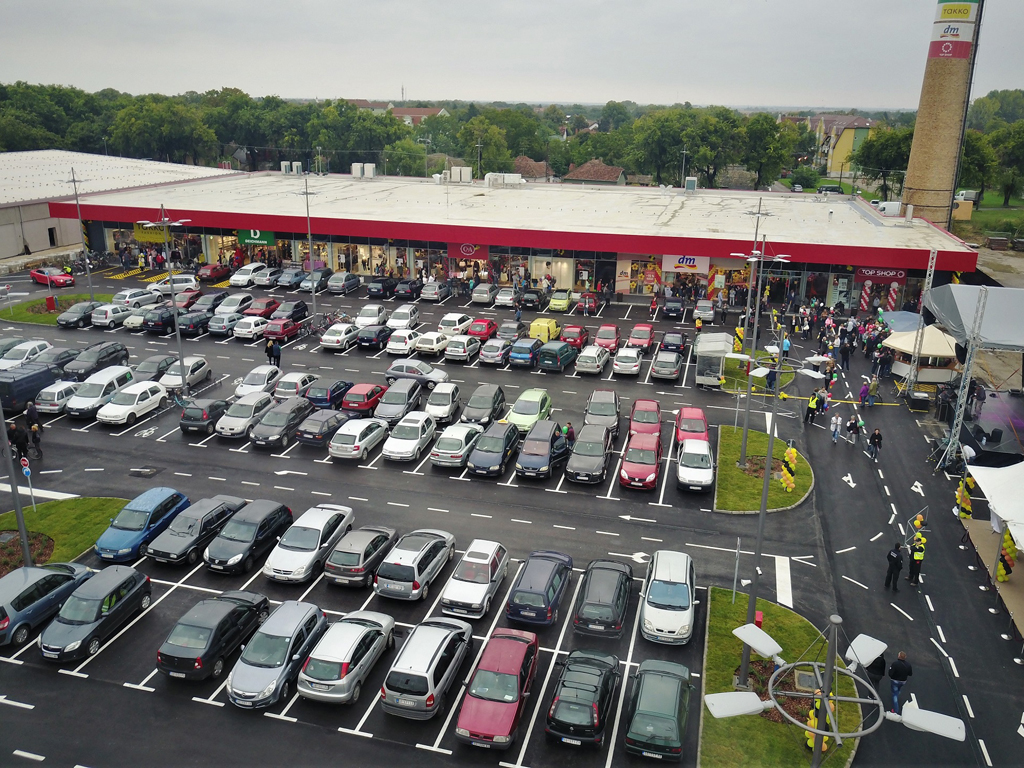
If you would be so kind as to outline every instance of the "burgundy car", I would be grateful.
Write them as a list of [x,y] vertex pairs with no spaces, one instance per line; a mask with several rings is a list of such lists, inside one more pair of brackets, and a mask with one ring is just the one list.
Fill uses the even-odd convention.
[[651,399],[636,399],[631,410],[629,430],[630,435],[643,434],[660,435],[661,425],[661,411],[659,402]]
[[285,318],[283,319],[271,320],[266,327],[263,334],[264,339],[274,339],[284,341],[294,338],[301,332],[301,325],[290,319]]
[[659,477],[662,454],[659,436],[647,434],[635,434],[629,440],[622,462],[619,480],[621,486],[640,489],[656,489]]
[[589,343],[589,333],[587,329],[580,325],[566,325],[563,329],[560,339],[576,349],[578,353]]
[[581,294],[577,303],[577,312],[580,314],[587,314],[596,313],[599,307],[599,300],[596,293],[587,291]]
[[342,411],[353,412],[367,416],[371,415],[379,401],[387,390],[387,386],[372,384],[360,383],[352,386],[345,394],[342,400],[341,407]]
[[203,294],[201,290],[187,290],[175,294],[173,302],[175,306],[184,309],[189,309],[194,305]]
[[507,749],[511,746],[527,707],[536,673],[539,651],[537,636],[532,632],[509,629],[496,629],[484,649],[478,666],[470,683],[459,713],[456,730],[456,738],[464,743],[485,748]]
[[633,328],[630,333],[629,337],[626,341],[626,347],[640,348],[644,354],[648,353],[652,349],[654,342],[654,329],[652,325],[648,323],[637,323]]
[[30,271],[29,275],[32,281],[39,284],[58,287],[75,286],[75,280],[73,276],[67,274],[60,269],[55,267],[41,267]]
[[201,266],[197,274],[198,280],[202,281],[217,282],[226,279],[230,276],[230,270],[226,265],[218,264],[208,264]]
[[614,324],[603,324],[598,330],[595,340],[595,344],[608,350],[613,356],[619,347],[620,339],[620,332],[618,326]]
[[263,297],[254,299],[248,308],[245,309],[242,314],[248,316],[257,316],[270,318],[274,311],[280,306],[280,302],[273,298],[267,297]]

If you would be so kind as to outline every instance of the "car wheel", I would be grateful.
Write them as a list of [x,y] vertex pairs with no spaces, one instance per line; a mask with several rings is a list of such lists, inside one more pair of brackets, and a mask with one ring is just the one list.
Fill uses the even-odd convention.
[[455,552],[455,547],[453,543],[452,547],[450,547],[448,551],[447,560],[450,561],[453,559]]
[[212,369],[208,369],[204,377],[204,381],[209,381],[212,377]]
[[29,634],[29,625],[22,625],[16,629],[11,639],[12,645],[19,646],[23,644],[27,641]]
[[359,699],[361,691],[361,684],[357,682],[353,689],[352,694],[350,699],[350,703],[353,704],[357,703]]
[[395,644],[395,640],[393,631],[388,634],[386,642],[386,649],[390,649],[394,648]]
[[444,713],[446,706],[446,696],[442,695],[439,700],[438,705],[435,711],[435,715]]
[[251,425],[246,428],[246,430],[245,434],[246,438],[251,440],[252,433],[255,425]]
[[81,319],[77,321],[76,326],[78,328],[84,328],[85,324],[85,323],[84,319]]
[[87,647],[87,651],[89,656],[94,656],[99,652],[101,644],[99,638],[94,637],[90,641]]
[[420,597],[420,601],[426,601],[428,597],[429,593],[429,581],[423,585]]
[[291,689],[291,682],[288,680],[284,680],[281,686],[280,693],[278,701],[286,701],[290,699]]
[[133,309],[137,309],[141,306],[140,302],[137,301],[132,304]]
[[436,382],[432,381],[428,381],[426,386],[428,390],[432,390],[436,387]]
[[483,608],[483,614],[485,615],[489,613],[491,605],[491,599],[489,598],[485,600]]
[[187,558],[187,564],[191,565],[195,564],[199,558],[199,550],[194,548],[188,551]]
[[214,663],[211,674],[212,679],[219,679],[223,673],[225,665],[224,658],[218,658]]
[[394,384],[396,380],[394,377],[386,377],[386,383],[390,386],[394,385]]
[[129,413],[126,419],[126,426],[133,426],[137,419],[136,413]]
[[252,556],[247,556],[243,563],[243,569],[244,573],[248,573],[252,570],[253,564],[253,560]]
[[373,583],[373,572],[367,573],[361,585],[365,588],[370,588]]
[[269,617],[269,609],[265,608],[258,613],[257,620],[258,625],[262,625]]
[[152,599],[151,594],[145,594],[142,598],[140,605],[140,609],[143,611],[147,610],[152,604]]
[[207,435],[212,435],[214,432],[214,426],[212,422],[211,422],[206,425],[206,430],[205,430]]

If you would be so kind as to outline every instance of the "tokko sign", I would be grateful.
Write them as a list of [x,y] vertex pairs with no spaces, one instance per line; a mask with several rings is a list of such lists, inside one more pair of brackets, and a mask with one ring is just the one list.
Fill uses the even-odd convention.
[[902,285],[906,283],[907,277],[906,270],[893,268],[874,268],[862,267],[856,269],[855,280],[858,282],[863,282],[869,280],[875,283],[883,282],[886,283],[896,283]]
[[710,257],[688,256],[681,256],[663,255],[662,272],[690,273],[707,275],[710,268]]

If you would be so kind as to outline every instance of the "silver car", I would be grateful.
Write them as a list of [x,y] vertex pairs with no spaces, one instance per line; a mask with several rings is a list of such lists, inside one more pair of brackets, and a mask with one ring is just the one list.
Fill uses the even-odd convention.
[[455,556],[455,536],[449,532],[433,529],[418,529],[402,536],[378,568],[374,581],[374,592],[379,595],[404,600],[424,600],[428,597],[430,583],[439,575],[445,564]]
[[498,286],[492,283],[482,283],[474,287],[471,296],[472,303],[477,304],[489,305],[493,303],[499,292]]
[[473,649],[472,626],[464,621],[451,618],[438,618],[424,621],[413,629],[392,666],[381,689],[381,707],[385,713],[411,719],[426,720],[445,709],[446,693],[459,674],[462,663]]
[[386,650],[394,647],[394,619],[386,614],[370,611],[354,611],[330,626],[311,653],[308,661],[300,671],[297,682],[297,693],[304,698],[330,703],[355,703],[359,701],[362,687],[373,667]]
[[[212,377],[212,369],[204,358],[196,356],[186,356],[184,360],[185,380],[190,388]],[[180,363],[174,362],[158,382],[167,389],[172,390],[182,389],[182,372]]]
[[388,436],[388,423],[382,419],[366,418],[364,419],[352,419],[343,424],[332,438],[329,444],[329,453],[331,457],[345,459],[365,459],[370,451]]
[[283,373],[276,365],[259,365],[249,372],[236,387],[234,393],[236,397],[241,398],[249,394],[259,392],[273,392]]
[[610,359],[610,352],[605,348],[594,345],[590,345],[583,349],[576,361],[575,370],[578,373],[583,373],[602,374],[604,371]]
[[160,300],[160,296],[150,291],[143,289],[125,289],[115,294],[112,298],[111,303],[124,305],[134,309],[147,306],[156,303]]
[[436,424],[433,417],[421,411],[408,414],[402,418],[393,428],[382,449],[383,458],[394,461],[416,461],[433,440],[436,429]]
[[450,338],[444,353],[445,360],[458,361],[468,363],[472,360],[473,356],[479,353],[481,346],[481,342],[477,337],[465,335],[458,335]]
[[265,392],[255,392],[243,396],[229,406],[227,410],[217,422],[215,429],[217,434],[222,437],[231,438],[248,437],[253,428],[258,424],[264,414],[274,406],[275,402],[270,394]]
[[441,601],[442,612],[449,615],[473,618],[481,618],[489,612],[491,604],[507,574],[509,558],[506,548],[497,542],[479,539],[471,542],[443,591]]
[[451,381],[436,385],[430,393],[425,406],[426,413],[433,417],[437,423],[448,423],[454,420],[461,404],[459,386]]
[[38,412],[54,415],[62,414],[68,400],[73,397],[80,385],[80,382],[58,381],[40,390],[34,401]]
[[484,428],[478,424],[459,423],[447,427],[435,443],[430,455],[431,463],[436,466],[461,468],[465,466],[468,457],[476,442],[483,433]]
[[435,301],[439,302],[444,300],[451,296],[451,289],[447,283],[440,282],[428,282],[424,284],[421,295],[421,299],[425,301]]
[[708,322],[713,323],[715,319],[715,309],[713,301],[704,299],[697,301],[693,311],[693,319],[702,319],[702,322]]
[[263,569],[263,575],[269,579],[282,582],[299,583],[310,580],[323,566],[326,559],[342,536],[352,529],[356,517],[351,507],[332,504],[321,504],[306,510],[286,531],[268,557]]
[[375,570],[391,548],[396,537],[395,529],[383,526],[363,526],[344,535],[328,558],[324,567],[325,577],[329,582],[339,585],[351,585],[361,587],[366,587],[372,584]]
[[653,554],[641,592],[640,617],[642,635],[653,642],[672,644],[685,644],[692,638],[695,621],[695,574],[692,559],[685,553],[667,550],[658,550]]

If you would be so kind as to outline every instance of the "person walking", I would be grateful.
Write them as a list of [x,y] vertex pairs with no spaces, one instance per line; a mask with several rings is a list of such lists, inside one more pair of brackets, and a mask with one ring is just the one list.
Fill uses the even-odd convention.
[[39,416],[36,404],[31,400],[26,403],[25,415],[26,427],[30,429],[35,425],[40,424]]
[[861,432],[861,422],[857,414],[852,414],[846,425],[846,430],[849,436],[849,442],[854,445],[858,443]]
[[845,371],[850,371],[850,359],[851,347],[848,341],[844,340],[840,347],[841,369]]
[[899,651],[897,660],[890,665],[888,673],[890,678],[892,699],[892,713],[901,714],[902,707],[899,700],[900,692],[912,674],[912,667],[906,660],[906,653],[903,651]]
[[920,574],[925,554],[925,546],[927,539],[920,532],[915,534],[910,546],[910,562],[909,573],[907,579],[911,586],[918,587]]
[[814,418],[818,404],[818,394],[815,390],[809,397],[804,419],[805,424],[809,422],[813,423]]
[[877,463],[877,459],[882,443],[882,436],[879,429],[877,427],[869,437],[868,442],[868,452],[871,459]]
[[267,358],[268,364],[273,365],[274,363],[274,342],[268,338],[265,345],[265,354]]
[[658,308],[657,294],[655,294],[652,299],[649,310],[650,319],[654,319],[656,313]]
[[867,407],[874,407],[875,401],[878,395],[878,381],[877,376],[872,376],[868,389],[868,398]]
[[866,400],[868,396],[870,388],[869,383],[865,381],[862,386],[859,393],[859,403],[862,407],[866,405]]
[[838,441],[840,433],[843,427],[843,421],[841,416],[837,413],[835,413],[830,422],[831,431],[833,444],[836,445]]
[[279,340],[273,340],[272,350],[273,360],[272,364],[280,368],[281,364],[281,346]]
[[38,423],[32,424],[28,433],[34,448],[37,459],[42,459],[41,438],[43,427],[42,422]]
[[976,419],[980,418],[981,413],[987,397],[986,391],[982,385],[979,382],[976,387],[975,396],[975,409],[974,418]]
[[893,592],[898,592],[898,579],[903,566],[902,545],[897,541],[892,549],[887,554],[888,566],[884,585],[886,590],[890,588],[890,583]]

